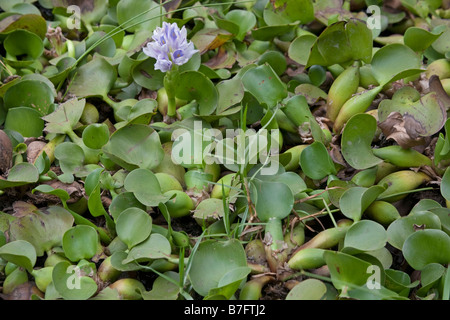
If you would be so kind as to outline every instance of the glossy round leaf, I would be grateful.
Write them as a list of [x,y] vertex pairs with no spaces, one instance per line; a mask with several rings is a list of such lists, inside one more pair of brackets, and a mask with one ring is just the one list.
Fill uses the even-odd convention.
[[198,104],[199,115],[209,115],[215,111],[218,103],[218,93],[216,88],[210,79],[209,79],[200,72],[196,71],[181,72],[177,80],[176,90],[175,94],[177,98],[188,101],[196,100]]
[[320,180],[331,174],[336,174],[336,170],[333,162],[326,148],[323,143],[316,141],[310,145],[303,150],[300,156],[300,165],[303,171],[306,175],[312,179]]
[[122,212],[118,217],[116,223],[116,231],[118,236],[130,249],[139,243],[143,242],[150,234],[152,229],[152,220],[150,216],[144,211],[138,208],[134,207],[130,207]]
[[158,180],[155,175],[150,170],[144,169],[135,169],[127,175],[124,182],[124,186],[127,191],[132,192],[136,198],[143,204],[149,206],[158,206],[160,202],[165,203],[170,197],[162,194],[160,186]]
[[343,253],[353,254],[361,252],[378,250],[382,248],[386,245],[387,239],[387,233],[383,226],[373,221],[369,220],[362,220],[355,223],[350,227],[345,236],[344,241],[344,247],[342,250]]
[[55,265],[52,272],[52,282],[56,290],[63,299],[68,300],[86,300],[93,296],[97,292],[98,288],[96,282],[90,277],[83,274],[82,270],[79,266],[71,265],[69,262],[63,261]]
[[279,102],[287,96],[287,89],[285,84],[280,79],[272,68],[267,63],[250,69],[243,75],[242,80],[245,89],[253,95],[261,104],[265,104],[270,108],[275,106]]
[[96,254],[98,246],[99,240],[97,232],[93,227],[85,225],[78,225],[73,227],[65,232],[62,241],[62,246],[65,254],[67,258],[74,262],[79,261],[83,259],[90,259]]
[[429,264],[432,263],[438,263],[446,265],[450,262],[450,238],[443,230],[432,229],[423,230],[417,231],[410,235],[404,242],[402,250],[404,256],[409,265],[416,270],[421,270]]
[[25,56],[25,60],[33,60],[39,58],[42,54],[44,49],[44,45],[40,37],[34,33],[21,29],[19,29],[12,32],[8,35],[4,41],[4,47],[7,53],[12,56],[15,57]]
[[24,137],[38,137],[42,136],[42,132],[44,128],[44,121],[40,118],[43,116],[39,112],[34,109],[27,107],[17,107],[9,110],[6,116],[4,127],[6,129],[15,131],[19,133]]
[[84,143],[88,148],[97,149],[101,149],[109,140],[109,133],[110,135],[109,129],[107,125],[103,123],[103,124],[94,123],[89,125],[83,130],[82,137]]
[[[225,240],[227,241],[208,240],[204,241],[199,245],[197,250],[192,258],[192,262],[189,275],[194,290],[200,295],[205,296],[213,289],[218,287],[220,281],[225,274],[236,268],[247,267],[246,255],[241,243],[235,239]],[[243,279],[233,279],[237,281]]]
[[23,80],[15,84],[6,91],[4,98],[5,105],[7,108],[24,107],[32,108],[38,112],[42,116],[53,112],[54,108],[54,97],[52,89],[49,85],[42,81],[29,79],[31,80]]

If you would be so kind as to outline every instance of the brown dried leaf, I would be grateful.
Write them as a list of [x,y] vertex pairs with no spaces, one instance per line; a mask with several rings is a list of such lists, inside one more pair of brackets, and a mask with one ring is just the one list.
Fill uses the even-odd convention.
[[0,130],[0,174],[6,173],[12,166],[13,150],[12,144],[11,141],[4,131]]
[[40,296],[38,297],[44,298],[44,294],[39,290],[33,282],[27,282],[18,286],[9,294],[0,294],[0,298],[4,299],[5,300],[31,300],[33,295]]
[[423,127],[412,117],[407,115],[403,116],[398,112],[391,112],[386,119],[378,124],[379,128],[380,128],[387,139],[392,139],[398,143],[401,147],[406,148],[410,148],[416,146],[422,145],[426,142],[424,138],[419,135],[424,132]]

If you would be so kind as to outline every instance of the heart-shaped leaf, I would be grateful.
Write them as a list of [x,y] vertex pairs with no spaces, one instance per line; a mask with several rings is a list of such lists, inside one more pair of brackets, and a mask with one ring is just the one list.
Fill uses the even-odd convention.
[[63,299],[70,300],[86,300],[93,296],[97,292],[98,288],[96,282],[89,276],[93,271],[87,273],[85,269],[75,265],[73,265],[66,261],[62,261],[55,265],[52,272],[52,282],[56,290]]
[[320,180],[331,174],[337,174],[336,169],[332,159],[323,143],[318,141],[315,141],[310,145],[303,150],[300,156],[300,165],[303,171],[306,175],[312,179]]
[[99,241],[97,231],[93,227],[85,225],[77,225],[66,231],[62,239],[62,246],[65,254],[67,258],[74,262],[79,261],[83,259],[91,259],[97,252]]
[[371,115],[362,113],[354,115],[353,117],[349,119],[342,133],[341,148],[342,154],[344,158],[353,168],[361,170],[369,168],[383,162],[383,160],[373,155],[371,145],[377,129],[377,120]]
[[131,171],[136,168],[143,168],[152,169],[159,165],[163,159],[164,155],[164,151],[162,147],[158,133],[147,125],[133,124],[121,128],[113,133],[110,138],[108,143],[101,148],[108,156],[111,160],[117,163],[124,168]]
[[429,264],[432,263],[438,263],[446,265],[450,262],[450,236],[441,230],[433,229],[426,229],[424,230],[416,231],[405,240],[402,250],[404,257],[411,267],[417,270],[421,270]]
[[218,93],[216,88],[210,79],[209,79],[200,72],[196,71],[187,71],[179,74],[177,81],[176,90],[175,94],[177,98],[188,101],[196,100],[198,104],[199,115],[208,115],[214,112],[218,103]]
[[285,84],[280,79],[274,71],[267,63],[263,65],[252,68],[245,73],[242,78],[242,82],[246,91],[250,92],[260,103],[265,105],[270,108],[274,107],[279,102],[287,96],[287,89]]
[[143,204],[149,206],[158,206],[160,202],[165,203],[170,197],[161,193],[161,188],[159,184],[158,180],[154,174],[150,170],[144,169],[135,169],[127,175],[124,182],[124,186],[127,191],[132,192],[136,198]]

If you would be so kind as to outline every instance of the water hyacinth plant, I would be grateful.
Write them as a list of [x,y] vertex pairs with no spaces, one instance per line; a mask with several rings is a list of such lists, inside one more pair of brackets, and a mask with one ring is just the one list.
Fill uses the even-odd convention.
[[160,70],[166,73],[164,80],[164,85],[168,98],[168,106],[167,115],[170,117],[174,117],[176,113],[175,94],[175,84],[177,76],[178,67],[186,63],[199,50],[195,50],[193,42],[187,40],[187,32],[185,26],[180,29],[176,23],[170,24],[164,21],[162,26],[155,29],[152,36],[153,41],[149,42],[143,49],[144,54],[156,59],[155,70]]

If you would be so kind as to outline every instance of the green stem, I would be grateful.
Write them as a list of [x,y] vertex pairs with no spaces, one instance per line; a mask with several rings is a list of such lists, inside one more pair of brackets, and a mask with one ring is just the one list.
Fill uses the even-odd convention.
[[175,92],[176,88],[175,81],[179,73],[176,65],[172,65],[172,70],[167,72],[164,78],[164,87],[165,87],[168,100],[168,104],[167,115],[170,117],[175,117],[176,115],[176,105]]

